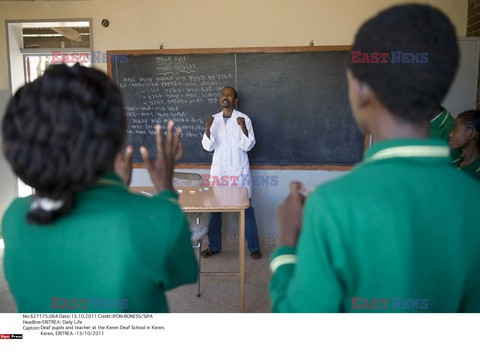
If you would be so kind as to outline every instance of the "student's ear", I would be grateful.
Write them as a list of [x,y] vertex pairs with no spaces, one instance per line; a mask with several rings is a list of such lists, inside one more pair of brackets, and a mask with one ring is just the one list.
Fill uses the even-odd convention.
[[472,128],[467,128],[467,138],[469,142],[476,141],[478,139],[479,135],[478,131]]
[[374,95],[370,87],[364,82],[355,77],[352,73],[350,69],[347,69],[347,76],[349,84],[349,92],[350,100],[357,108],[361,109],[370,103],[371,100]]
[[371,103],[374,95],[369,86],[353,75],[350,69],[347,69],[348,89],[349,100],[353,116],[357,125],[362,133],[367,134],[371,132],[370,125],[369,113],[371,109],[368,105]]

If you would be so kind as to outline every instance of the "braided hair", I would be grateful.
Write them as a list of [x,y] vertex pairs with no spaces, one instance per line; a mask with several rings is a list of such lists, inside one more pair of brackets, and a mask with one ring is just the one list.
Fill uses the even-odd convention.
[[480,150],[480,110],[469,110],[463,112],[458,115],[458,118],[461,118],[466,129],[467,128],[473,129],[476,131],[478,135],[476,143],[478,149]]
[[26,216],[29,223],[45,224],[53,222],[58,217],[68,213],[74,207],[74,193],[94,185],[101,174],[113,168],[114,158],[124,143],[127,123],[122,96],[117,86],[103,73],[97,70],[76,65],[71,67],[62,64],[50,66],[43,76],[19,89],[9,102],[2,124],[3,144],[3,151],[14,172],[22,181],[35,189],[35,195],[30,211]]

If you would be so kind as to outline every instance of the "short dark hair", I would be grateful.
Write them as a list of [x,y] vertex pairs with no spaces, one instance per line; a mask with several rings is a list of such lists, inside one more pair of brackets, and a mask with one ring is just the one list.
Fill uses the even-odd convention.
[[235,88],[231,86],[226,86],[222,89],[228,88],[232,89],[234,92],[235,99],[237,99],[237,92]]
[[360,80],[368,84],[375,93],[380,102],[395,115],[406,121],[416,124],[428,121],[432,116],[446,94],[454,77],[459,61],[459,51],[454,28],[447,16],[440,11],[430,6],[413,4],[396,6],[385,10],[366,22],[357,33],[351,51],[359,51],[367,53],[380,52],[392,53],[398,51],[412,53],[428,53],[428,59],[426,63],[392,63],[348,63],[353,75]]
[[105,74],[97,70],[77,65],[70,67],[63,65],[51,65],[43,76],[19,89],[9,102],[2,124],[3,142],[3,151],[15,174],[24,182],[35,189],[35,197],[58,201],[62,204],[60,208],[51,210],[33,206],[27,217],[27,221],[42,224],[53,222],[55,218],[67,213],[72,209],[74,201],[74,193],[94,185],[102,173],[113,169],[113,163],[116,155],[124,143],[126,132],[126,116],[120,90]]

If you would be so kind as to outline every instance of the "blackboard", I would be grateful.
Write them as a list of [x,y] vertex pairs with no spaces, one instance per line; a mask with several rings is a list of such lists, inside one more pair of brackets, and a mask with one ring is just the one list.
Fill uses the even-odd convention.
[[[221,89],[229,84],[237,89],[239,97],[237,109],[251,117],[257,143],[249,153],[250,164],[255,165],[292,166],[352,165],[361,160],[364,148],[364,138],[357,129],[350,110],[345,72],[348,50],[341,48],[306,47],[308,48],[252,49],[175,50],[109,51],[110,55],[122,53],[128,56],[126,61],[112,61],[108,67],[109,73],[119,86],[124,95],[129,122],[128,133],[128,143],[136,146],[145,145],[155,153],[154,124],[159,123],[165,125],[168,119],[172,119],[182,127],[184,154],[181,164],[210,164],[212,156],[201,147],[204,118],[221,110],[218,99]],[[133,161],[141,162],[140,154],[136,153]]]

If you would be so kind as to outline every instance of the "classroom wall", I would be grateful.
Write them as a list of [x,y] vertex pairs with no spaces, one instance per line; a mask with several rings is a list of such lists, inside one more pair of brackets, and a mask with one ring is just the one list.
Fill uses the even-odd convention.
[[[316,45],[340,45],[351,44],[355,32],[360,24],[380,10],[393,4],[410,3],[412,0],[298,0],[294,1],[288,0],[204,0],[200,1],[182,0],[92,0],[88,1],[0,1],[0,21],[3,25],[4,20],[89,18],[93,19],[94,51],[104,51],[108,49],[151,49],[158,48],[162,42],[166,48],[256,47],[280,46],[306,46],[313,40]],[[422,2],[429,3],[438,7],[448,14],[456,28],[458,36],[465,36],[466,28],[467,0],[431,0]],[[5,27],[0,25],[0,90],[9,89],[8,80],[5,35]],[[110,25],[107,29],[100,25],[103,18],[110,19]],[[102,64],[101,68],[106,69],[106,65]]]
[[[480,37],[480,0],[468,0],[467,24],[466,36],[470,37]],[[477,86],[478,89],[477,94],[477,109],[480,109],[480,63],[479,65],[479,74]]]
[[[9,166],[6,160],[3,156],[0,156],[0,239],[2,236],[2,232],[1,217],[4,212],[7,208],[10,202],[15,198],[17,189],[16,179],[11,171]],[[10,95],[9,91],[5,90],[0,90],[0,115],[2,118]],[[0,153],[2,148],[2,139],[0,136]]]
[[[118,49],[154,49],[163,44],[165,48],[269,47],[278,46],[304,46],[313,41],[315,45],[348,45],[352,43],[354,35],[359,25],[379,11],[394,4],[408,3],[412,0],[295,0],[225,0],[221,1],[207,0],[198,1],[184,0],[140,0],[136,1],[120,0],[89,0],[83,1],[0,1],[0,22],[7,20],[93,18],[93,51],[102,51]],[[254,187],[253,203],[256,211],[260,234],[263,240],[270,241],[277,236],[276,209],[287,193],[289,181],[303,180],[310,189],[343,174],[339,172],[319,171],[253,170],[252,176],[279,176],[278,186],[269,188]],[[466,32],[468,0],[431,0],[422,2],[432,4],[447,13],[455,26],[458,36],[465,36]],[[9,89],[5,26],[0,26],[0,90]],[[148,175],[144,169],[135,169],[133,185],[149,185]],[[236,233],[234,220],[227,218],[225,235]],[[111,22],[108,28],[101,27],[101,21],[105,17]],[[99,68],[106,70],[106,64],[97,64]]]
[[[252,202],[255,212],[258,227],[262,242],[271,243],[275,242],[277,235],[277,209],[286,196],[291,181],[301,181],[309,192],[321,183],[332,180],[346,173],[345,172],[331,171],[309,170],[295,171],[297,170],[251,170],[253,198],[252,196]],[[224,225],[223,232],[227,239],[235,241],[238,233],[238,214],[223,214]],[[131,186],[147,186],[151,184],[148,173],[139,169],[134,169]],[[209,169],[197,169],[193,170],[183,169],[177,169],[177,171],[186,172],[193,172],[201,174],[209,174]]]

